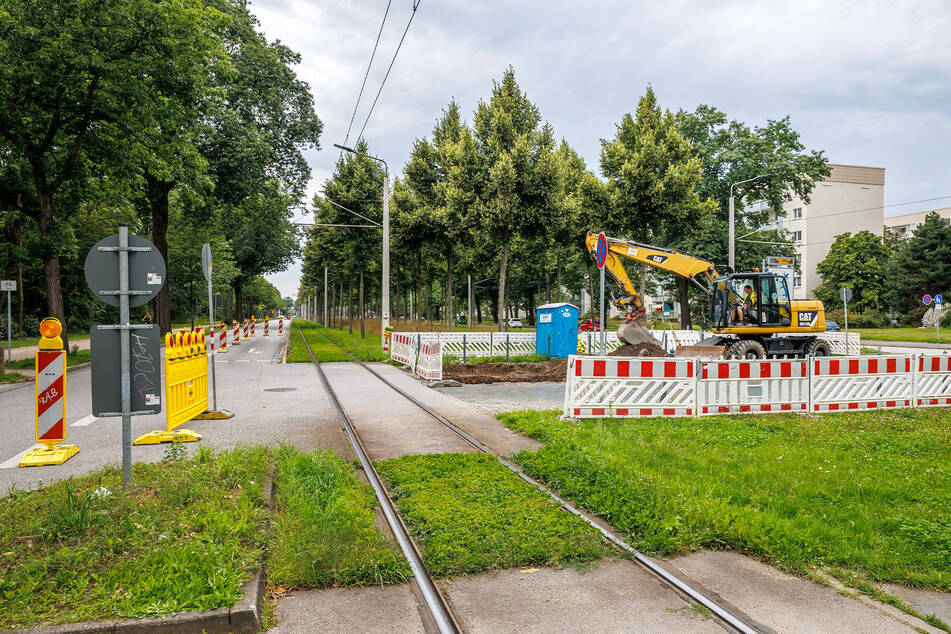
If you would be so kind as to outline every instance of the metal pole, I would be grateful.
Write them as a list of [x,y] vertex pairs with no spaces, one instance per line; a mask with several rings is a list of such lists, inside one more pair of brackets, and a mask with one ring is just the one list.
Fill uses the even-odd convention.
[[472,285],[471,274],[467,275],[468,281],[467,308],[467,322],[466,326],[471,330],[473,317],[472,314]]
[[843,300],[844,308],[844,319],[845,341],[845,345],[846,355],[849,355],[849,347],[848,324],[847,300]]
[[8,326],[8,338],[7,359],[12,361],[12,323],[11,302],[12,292],[7,290],[8,302],[7,300],[8,308],[7,322]]
[[323,304],[323,324],[326,329],[328,320],[328,305],[327,301],[328,297],[328,268],[325,264],[324,269],[324,281]]
[[599,325],[600,333],[600,353],[603,357],[606,353],[605,302],[605,275],[604,266],[600,270],[600,321]]
[[[210,346],[206,346],[206,352],[210,358],[211,362],[212,405],[211,411],[217,411],[216,392],[215,357],[215,355]],[[213,342],[215,337],[214,324],[214,305],[212,283],[210,271],[209,270],[208,289],[209,311],[209,334]]]
[[732,272],[735,271],[735,215],[733,189],[733,185],[731,183],[729,202],[729,247],[728,264]]
[[130,330],[128,329],[130,317],[129,294],[129,255],[128,224],[119,224],[118,232],[119,240],[119,276],[120,326],[125,327],[120,330],[120,356],[122,440],[123,486],[131,486],[131,389],[130,366]]
[[383,246],[382,281],[381,340],[384,333],[389,322],[390,298],[390,267],[389,250],[390,228],[389,203],[389,180],[388,173],[385,172],[383,182]]

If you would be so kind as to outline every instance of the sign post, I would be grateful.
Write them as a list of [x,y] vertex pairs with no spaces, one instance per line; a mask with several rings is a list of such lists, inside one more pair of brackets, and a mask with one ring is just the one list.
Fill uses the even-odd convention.
[[608,248],[606,236],[603,231],[599,233],[596,248],[596,260],[600,273],[600,320],[599,324],[600,334],[600,353],[603,357],[606,353],[605,300],[605,266]]
[[[120,416],[122,421],[123,486],[131,486],[131,416],[158,413],[161,409],[160,399],[154,408],[133,411],[132,406],[132,353],[131,330],[154,330],[156,326],[149,324],[130,324],[130,308],[154,299],[164,283],[166,268],[164,259],[152,243],[142,238],[129,234],[127,224],[119,224],[119,232],[100,241],[89,250],[85,262],[84,271],[87,284],[95,296],[103,302],[119,308],[119,325],[94,325],[90,332],[91,338],[96,331],[119,330],[119,411],[102,411],[101,404],[96,401],[97,389],[93,388],[93,410],[97,417]],[[107,382],[110,377],[96,370],[104,361],[91,344],[93,370],[91,375]],[[99,390],[100,395],[110,390]],[[110,382],[113,391],[116,383]]]
[[[216,398],[215,357],[211,346],[207,346],[206,353],[210,359],[211,391],[211,408],[191,418],[193,420],[220,420],[232,418],[234,414],[226,410],[218,410]],[[214,297],[212,287],[212,257],[210,244],[206,243],[202,247],[202,271],[208,285],[209,313],[209,335],[213,341],[214,333]]]
[[[12,360],[12,323],[11,300],[12,293],[16,291],[16,280],[2,280],[0,283],[0,292],[6,292],[7,294],[7,349],[6,360]],[[2,368],[2,363],[0,363],[0,368]]]
[[852,297],[852,291],[850,287],[842,287],[840,290],[840,297],[844,305],[844,326],[846,345],[846,351],[848,351],[848,320],[847,303]]
[[940,328],[941,312],[943,301],[943,297],[939,294],[934,295],[934,302],[936,333],[936,342],[940,344]]

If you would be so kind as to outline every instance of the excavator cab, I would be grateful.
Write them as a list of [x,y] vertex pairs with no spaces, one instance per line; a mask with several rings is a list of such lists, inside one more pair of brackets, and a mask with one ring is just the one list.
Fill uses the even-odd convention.
[[773,330],[790,326],[792,313],[788,289],[785,278],[774,274],[773,273],[734,273],[714,280],[711,298],[712,303],[711,319],[714,330],[744,331],[748,329],[756,329],[767,328]]

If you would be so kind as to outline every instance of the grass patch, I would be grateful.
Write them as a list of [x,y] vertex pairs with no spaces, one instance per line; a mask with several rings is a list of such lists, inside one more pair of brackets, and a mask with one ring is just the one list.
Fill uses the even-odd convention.
[[353,360],[344,351],[320,335],[318,330],[324,330],[311,322],[295,319],[290,338],[290,348],[285,361],[291,363],[311,363],[311,358],[302,340],[302,336],[306,338],[318,362],[340,362]]
[[[0,374],[0,384],[4,384],[15,383],[30,380],[32,379],[32,377],[18,372],[7,369],[4,373]],[[10,366],[8,363],[8,369]]]
[[[545,362],[550,360],[547,355],[539,354],[526,354],[524,355],[511,355],[507,362],[505,355],[498,356],[480,357],[467,356],[466,364],[501,363],[509,362],[514,363],[532,363]],[[443,363],[445,365],[456,363],[462,363],[462,357],[446,356]]]
[[0,629],[106,619],[152,617],[189,609],[211,609],[235,604],[242,597],[241,588],[255,568],[265,539],[263,527],[267,515],[261,484],[268,470],[268,452],[264,449],[238,449],[218,454],[203,448],[192,457],[168,460],[159,464],[133,464],[133,488],[121,488],[121,471],[113,466],[85,476],[57,482],[46,488],[28,492],[13,490],[0,501]]
[[356,479],[354,467],[329,451],[305,454],[293,449],[282,448],[276,457],[277,506],[271,532],[269,569],[270,585],[288,588],[310,588],[331,585],[350,585],[406,581],[411,575],[408,563],[374,526],[375,497],[370,486]]
[[318,324],[317,328],[318,332],[338,345],[342,347],[362,361],[371,362],[382,361],[388,358],[388,354],[382,351],[381,336],[368,333],[365,338],[360,338],[358,324],[355,324],[355,332],[351,335],[346,328],[342,329],[324,328]]
[[[79,350],[66,356],[66,361],[67,367],[90,362],[91,360],[91,351],[87,349],[85,350]],[[19,369],[26,369],[31,370],[35,369],[35,357],[31,357],[6,363],[8,368]]]
[[596,531],[581,520],[563,510],[545,494],[523,481],[491,456],[483,454],[438,454],[408,456],[377,463],[378,472],[385,479],[398,507],[422,549],[426,566],[433,575],[446,576],[539,563],[553,565],[591,561],[611,552]]
[[499,415],[505,425],[547,443],[539,452],[521,452],[517,458],[529,474],[544,481],[627,533],[633,546],[651,554],[668,555],[704,548],[735,548],[807,576],[811,567],[840,567],[859,572],[874,581],[886,581],[946,591],[951,590],[951,432],[946,408],[826,414],[812,417],[785,415],[559,421],[556,412],[518,412]]
[[[890,341],[902,341],[936,343],[938,342],[935,335],[935,328],[872,328],[850,329],[851,332],[857,332],[861,333],[863,339]],[[940,343],[951,344],[951,332],[947,332],[945,328],[941,328],[941,334]]]

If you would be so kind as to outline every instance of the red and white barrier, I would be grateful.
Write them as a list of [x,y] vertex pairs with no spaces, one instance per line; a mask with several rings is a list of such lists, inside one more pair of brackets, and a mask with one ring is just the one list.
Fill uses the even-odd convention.
[[280,316],[278,322],[278,334],[279,336],[283,336],[283,316]]
[[36,441],[43,443],[47,443],[51,446],[65,439],[65,350],[39,350],[36,354]]
[[252,316],[252,318],[250,322],[250,335],[251,337],[255,336],[255,327],[256,323],[254,318]]
[[238,321],[234,321],[234,328],[232,340],[232,345],[240,345],[241,333],[241,326]]
[[425,380],[442,380],[442,368],[443,360],[441,343],[437,341],[422,343],[419,347],[419,352],[415,368],[416,375]]
[[242,328],[243,328],[243,335],[242,339],[246,342],[249,338],[249,324],[248,320],[244,320]]
[[267,337],[268,335],[269,337],[269,318],[270,317],[266,316],[264,321],[263,336]]
[[695,416],[730,413],[817,412],[951,405],[951,355],[832,357],[805,360],[664,360],[635,358],[572,356],[569,360],[563,415],[570,418],[660,416]]
[[217,353],[227,353],[227,326],[223,321],[219,325],[218,340],[219,343]]
[[411,371],[415,371],[416,357],[416,350],[418,342],[418,337],[412,334],[398,333],[394,333],[391,337],[391,345],[390,358],[401,363],[408,365]]

